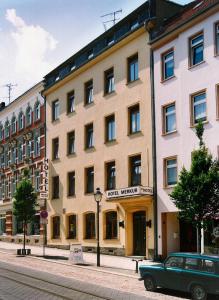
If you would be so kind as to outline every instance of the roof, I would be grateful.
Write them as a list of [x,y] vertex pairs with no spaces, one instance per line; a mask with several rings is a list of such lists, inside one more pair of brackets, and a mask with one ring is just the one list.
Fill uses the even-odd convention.
[[172,256],[189,257],[191,258],[192,257],[204,259],[209,259],[214,260],[219,262],[219,255],[217,256],[218,255],[207,254],[193,253],[177,252],[176,253],[172,253],[168,256]]
[[218,4],[219,4],[219,0],[195,0],[184,6],[184,9],[179,12],[172,17],[167,19],[163,24],[162,28],[153,35],[151,40],[151,44],[152,44],[163,37],[167,35],[175,30],[180,27],[207,11],[211,8]]
[[128,15],[105,32],[92,41],[87,45],[58,66],[44,77],[44,91],[48,89],[86,64],[93,60],[98,56],[112,47],[128,36],[140,29],[144,27],[146,22],[154,17],[157,17],[158,24],[163,20],[164,16],[167,17],[174,15],[177,11],[181,10],[183,6],[168,0],[148,0]]

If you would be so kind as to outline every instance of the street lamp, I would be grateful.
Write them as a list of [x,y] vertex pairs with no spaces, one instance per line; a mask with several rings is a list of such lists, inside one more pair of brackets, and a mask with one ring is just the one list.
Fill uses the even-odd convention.
[[96,188],[96,192],[94,194],[94,198],[97,204],[97,265],[99,268],[100,264],[100,253],[99,236],[99,217],[100,207],[100,203],[102,199],[102,195],[103,195],[100,190],[100,188]]

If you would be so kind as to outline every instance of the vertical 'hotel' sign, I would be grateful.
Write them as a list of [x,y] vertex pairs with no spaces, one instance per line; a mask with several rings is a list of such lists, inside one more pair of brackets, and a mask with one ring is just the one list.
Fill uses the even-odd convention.
[[48,198],[48,169],[49,171],[48,159],[46,158],[45,157],[43,162],[42,169],[42,182],[40,188],[40,197],[41,199],[45,199]]

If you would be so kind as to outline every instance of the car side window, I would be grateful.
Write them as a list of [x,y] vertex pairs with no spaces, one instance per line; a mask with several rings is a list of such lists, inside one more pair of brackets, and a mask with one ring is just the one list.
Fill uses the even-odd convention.
[[215,267],[214,262],[210,260],[204,259],[202,265],[202,271],[211,273],[215,273]]
[[190,270],[199,270],[200,268],[200,260],[196,258],[186,258],[185,263],[185,269]]
[[183,266],[183,257],[169,257],[166,261],[165,263],[165,267],[168,268],[182,268]]

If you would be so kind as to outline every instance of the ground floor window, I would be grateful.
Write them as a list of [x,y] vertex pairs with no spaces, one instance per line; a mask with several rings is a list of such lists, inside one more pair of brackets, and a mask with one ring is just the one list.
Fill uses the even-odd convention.
[[6,233],[6,219],[5,215],[0,215],[0,235],[2,235]]
[[60,217],[58,216],[56,216],[52,218],[52,238],[55,239],[59,239],[60,237]]
[[16,224],[16,234],[23,234],[23,222],[21,221],[17,221]]
[[85,215],[85,239],[95,239],[95,213],[89,213]]
[[68,238],[71,239],[76,239],[76,234],[77,230],[76,223],[76,215],[71,215],[69,216],[68,217]]
[[212,220],[209,224],[207,229],[205,232],[204,237],[204,241],[205,247],[208,249],[204,249],[208,252],[212,252],[213,249],[218,249],[218,254],[219,252],[219,220]]
[[106,218],[106,239],[116,239],[117,237],[117,212],[113,211],[109,212],[108,212],[105,214]]
[[29,225],[28,228],[29,226],[29,230],[28,234],[31,235],[40,235],[40,215],[35,215],[32,221]]

